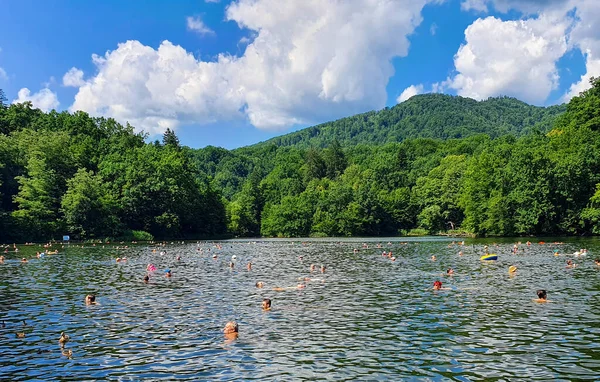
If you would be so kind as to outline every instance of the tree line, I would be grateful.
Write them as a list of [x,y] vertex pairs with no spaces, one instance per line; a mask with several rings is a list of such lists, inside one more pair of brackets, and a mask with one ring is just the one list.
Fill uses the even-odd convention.
[[[469,128],[464,137],[442,139],[439,132],[456,129],[456,121],[437,118],[423,127],[422,135],[437,138],[405,138],[385,143],[373,143],[374,138],[356,142],[340,131],[327,144],[302,141],[295,145],[277,144],[273,141],[233,150],[211,147],[195,150],[181,145],[174,132],[168,129],[161,141],[147,142],[147,136],[111,119],[93,118],[82,112],[42,112],[28,103],[9,105],[0,100],[0,241],[32,241],[59,238],[64,234],[83,239],[132,238],[193,238],[221,236],[379,236],[411,233],[465,232],[480,235],[600,234],[600,79],[591,79],[592,87],[559,108],[538,110],[535,118],[527,106],[485,111],[501,120],[517,120],[509,132]],[[429,99],[429,115],[435,115],[436,108],[447,111],[447,98],[435,96]],[[476,108],[461,112],[477,116]],[[482,104],[461,99],[467,106]],[[494,101],[505,107],[507,99]]]

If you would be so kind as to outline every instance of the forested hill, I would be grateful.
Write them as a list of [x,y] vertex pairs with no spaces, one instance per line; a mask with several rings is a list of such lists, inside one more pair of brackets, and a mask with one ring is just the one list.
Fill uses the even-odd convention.
[[373,111],[329,122],[271,139],[254,146],[274,144],[278,146],[294,146],[298,148],[317,147],[327,147],[333,140],[337,140],[343,146],[352,146],[358,144],[382,144],[416,138],[463,138],[482,133],[494,138],[504,135],[522,136],[536,129],[548,133],[557,115],[566,111],[566,105],[551,106],[546,108],[529,105],[516,99],[507,97],[493,98],[483,101],[477,101],[469,98],[439,94],[425,94],[415,96],[406,101],[395,106],[378,111]]

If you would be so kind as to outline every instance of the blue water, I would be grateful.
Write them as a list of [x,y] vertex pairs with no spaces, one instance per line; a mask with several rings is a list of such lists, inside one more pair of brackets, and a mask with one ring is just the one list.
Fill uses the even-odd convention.
[[[600,270],[592,260],[600,254],[600,242],[592,240],[555,245],[521,245],[519,255],[510,254],[514,240],[505,240],[496,247],[489,240],[490,252],[499,254],[498,262],[480,262],[484,242],[468,240],[465,246],[452,245],[448,239],[371,239],[366,250],[362,239],[224,241],[220,250],[212,243],[167,244],[164,248],[141,244],[121,251],[110,246],[60,249],[60,254],[35,259],[37,248],[20,246],[20,253],[9,252],[0,269],[0,320],[6,323],[0,330],[0,380],[112,379],[253,380],[483,380],[487,379],[568,380],[599,380],[600,374]],[[239,322],[240,331],[238,339],[226,339],[221,330],[229,319]],[[586,257],[554,256],[552,252],[572,253],[583,247],[590,249]],[[536,289],[547,289],[549,304],[534,303]],[[148,262],[157,265],[148,285],[142,282]],[[296,287],[304,277],[311,278],[304,289],[272,290],[276,287]],[[263,312],[260,304],[265,297],[273,299],[273,311]],[[90,292],[97,296],[98,305],[86,306],[83,297]],[[72,337],[62,350],[57,340],[63,331]],[[448,290],[431,291],[434,280],[441,280]],[[397,258],[394,263],[380,253],[391,249]],[[569,258],[579,265],[572,270],[564,267]],[[517,275],[509,277],[508,266],[517,265]],[[455,268],[455,276],[443,275],[448,267]],[[163,276],[166,268],[173,270],[171,280]],[[129,261],[117,264],[114,258],[126,256]],[[232,254],[237,257],[233,270],[229,266]],[[266,283],[262,290],[255,287],[257,280]],[[19,262],[22,256],[31,259],[26,265]],[[249,272],[245,267],[249,260],[254,265]],[[25,338],[16,338],[16,332],[25,332]],[[324,274],[319,271],[321,263],[327,266]],[[310,273],[310,264],[316,264],[316,271]]]

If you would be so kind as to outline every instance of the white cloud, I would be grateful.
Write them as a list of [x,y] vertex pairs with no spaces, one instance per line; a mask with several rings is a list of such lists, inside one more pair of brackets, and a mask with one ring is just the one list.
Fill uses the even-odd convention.
[[513,96],[530,103],[541,104],[558,85],[558,77],[556,62],[567,50],[567,44],[565,34],[569,24],[565,21],[541,15],[537,18],[517,21],[505,21],[492,17],[477,20],[466,29],[465,34],[466,43],[461,45],[454,59],[457,74],[446,82],[447,86],[456,90],[459,95],[479,99],[484,99],[491,96],[504,95]]
[[207,35],[211,35],[215,34],[215,32],[205,25],[205,24],[199,16],[193,17],[190,17],[192,16],[186,18],[187,24],[187,30],[195,32],[202,36]]
[[52,92],[50,89],[46,88],[41,89],[39,92],[32,94],[28,88],[21,88],[18,93],[18,98],[13,101],[13,103],[20,103],[28,101],[32,103],[34,107],[46,112],[55,109],[59,106],[59,102],[56,93]]
[[201,61],[181,47],[165,41],[156,49],[134,41],[125,42],[102,56],[92,56],[98,72],[80,87],[71,110],[84,110],[94,115],[107,115],[154,133],[181,123],[198,124],[247,118],[254,126],[265,129],[287,128],[295,124],[313,123],[383,107],[387,100],[386,86],[394,71],[391,58],[407,55],[409,44],[407,37],[421,22],[421,9],[430,0],[372,0],[338,1],[309,0],[293,2],[283,2],[279,0],[240,0],[227,6],[226,18],[249,30],[254,37],[241,56],[219,55],[214,62]]
[[578,95],[582,92],[590,87],[590,81],[591,77],[596,77],[600,76],[600,58],[592,56],[591,50],[586,52],[586,73],[583,74],[578,82],[572,84],[567,92],[563,97],[562,101],[567,102],[573,97]]
[[72,67],[63,77],[63,85],[69,87],[78,87],[82,86],[86,83],[83,79],[84,74],[82,70]]
[[569,6],[575,0],[463,0],[460,7],[464,10],[473,10],[483,12],[488,12],[491,7],[500,12],[505,13],[509,12],[511,10],[516,10],[528,14],[547,13],[556,10],[564,10],[565,6]]
[[430,33],[431,35],[435,35],[437,31],[438,27],[437,24],[433,23],[432,25],[431,23],[430,29]]
[[1,67],[0,68],[0,80],[7,80],[8,78],[8,76],[5,70]]
[[487,0],[463,0],[461,3],[461,8],[466,11],[471,10],[482,12],[486,12],[488,11]]
[[424,89],[422,84],[417,84],[419,85],[412,85],[408,87],[397,97],[396,102],[399,103],[403,102],[418,94],[422,94]]
[[[569,44],[569,48],[579,49],[586,58],[586,71],[576,83],[572,84],[562,99],[566,101],[589,87],[589,79],[593,76],[600,76],[600,23],[596,20],[600,20],[600,1],[596,0],[464,0],[462,4],[465,8],[467,3],[475,3],[474,8],[482,4],[487,9],[488,5],[501,12],[507,12],[514,10],[527,14],[544,14],[552,18],[561,19],[571,24],[571,30],[566,31]],[[575,10],[575,17],[572,17],[572,10]]]
[[207,3],[218,3],[221,1],[219,0],[203,0]]

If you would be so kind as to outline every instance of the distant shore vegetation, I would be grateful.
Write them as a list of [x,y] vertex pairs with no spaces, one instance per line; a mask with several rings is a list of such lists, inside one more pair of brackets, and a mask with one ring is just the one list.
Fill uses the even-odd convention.
[[505,97],[479,102],[459,97],[439,95],[419,95],[397,106],[315,126],[255,145],[233,150],[211,147],[193,149],[181,145],[175,133],[167,129],[161,141],[148,142],[147,136],[111,119],[91,117],[83,112],[43,112],[28,103],[8,105],[0,90],[0,242],[24,242],[60,239],[65,233],[78,240],[125,238],[136,240],[232,237],[386,236],[436,234],[491,236],[537,235],[600,235],[600,79],[591,79],[592,87],[566,104],[542,109]]

